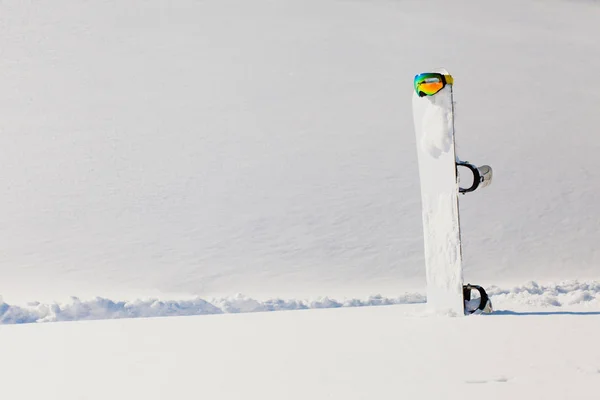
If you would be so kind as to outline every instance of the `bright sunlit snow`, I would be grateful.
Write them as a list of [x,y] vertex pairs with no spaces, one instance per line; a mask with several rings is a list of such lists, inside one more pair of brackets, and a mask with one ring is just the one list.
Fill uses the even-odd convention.
[[492,165],[497,175],[493,186],[463,199],[461,214],[465,246],[465,279],[484,284],[521,284],[527,280],[597,279],[600,201],[595,183],[600,179],[596,156],[600,150],[595,129],[600,123],[598,90],[574,83],[578,73],[598,70],[598,5],[586,2],[522,2],[491,4],[464,0],[432,9],[417,2],[372,1],[196,2],[101,2],[97,4],[66,0],[57,5],[3,2],[0,17],[2,48],[0,86],[2,168],[0,294],[19,302],[69,296],[134,297],[162,293],[227,296],[239,292],[254,296],[363,296],[424,288],[423,250],[418,173],[411,105],[413,75],[442,66],[455,76],[457,153],[462,160]]
[[[600,4],[586,0],[429,1],[264,0],[40,2],[6,1],[0,3],[0,296],[0,383],[6,399],[281,399],[464,398],[466,394],[491,399],[541,399],[596,398],[600,386],[600,289],[600,174],[599,161],[600,91],[590,74],[600,70]],[[495,169],[491,187],[460,198],[465,281],[488,288],[497,313],[460,319],[425,311],[425,264],[417,156],[411,104],[413,75],[444,66],[455,78],[457,156],[478,165],[489,164]]]

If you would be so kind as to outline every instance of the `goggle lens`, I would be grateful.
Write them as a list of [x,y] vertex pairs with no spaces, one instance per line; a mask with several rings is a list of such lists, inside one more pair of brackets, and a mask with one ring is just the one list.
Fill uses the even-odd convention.
[[416,93],[421,97],[425,96],[429,96],[433,95],[437,93],[445,87],[446,83],[453,84],[452,78],[449,74],[445,79],[443,75],[435,73],[427,73],[425,74],[421,74],[416,76],[414,80],[414,85]]

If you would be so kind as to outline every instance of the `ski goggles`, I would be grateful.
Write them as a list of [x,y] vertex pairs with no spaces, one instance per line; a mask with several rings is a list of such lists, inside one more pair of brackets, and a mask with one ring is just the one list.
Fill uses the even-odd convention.
[[414,79],[414,87],[416,92],[419,97],[431,96],[437,93],[441,90],[448,84],[453,85],[453,78],[450,74],[432,73],[421,73],[423,74],[416,75]]

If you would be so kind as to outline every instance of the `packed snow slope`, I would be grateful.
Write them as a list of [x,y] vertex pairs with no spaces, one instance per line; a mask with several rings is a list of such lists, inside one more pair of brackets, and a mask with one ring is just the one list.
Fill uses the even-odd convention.
[[273,400],[286,399],[436,399],[459,400],[469,397],[481,397],[491,400],[523,399],[536,400],[596,399],[600,385],[600,347],[596,345],[600,330],[598,313],[511,313],[463,318],[425,316],[422,306],[386,306],[384,307],[187,317],[3,326],[0,330],[0,370],[3,397],[11,400],[132,399],[158,400],[163,399]]
[[600,259],[600,173],[597,159],[600,149],[600,81],[594,76],[600,69],[600,7],[593,1],[432,1],[268,1],[178,1],[26,2],[11,0],[0,3],[0,291],[6,301],[41,300],[70,295],[122,298],[157,294],[283,296],[395,294],[404,289],[424,289],[424,260],[418,175],[411,108],[412,76],[436,67],[445,67],[455,76],[457,150],[462,159],[494,166],[495,181],[489,189],[461,198],[466,280],[483,284],[597,278]]

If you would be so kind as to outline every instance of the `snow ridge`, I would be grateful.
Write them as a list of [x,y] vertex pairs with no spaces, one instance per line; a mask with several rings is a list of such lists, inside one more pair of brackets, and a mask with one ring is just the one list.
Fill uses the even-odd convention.
[[365,300],[357,299],[350,299],[339,301],[326,297],[313,300],[296,300],[272,299],[262,302],[243,295],[239,294],[231,297],[215,299],[208,301],[198,298],[191,300],[177,300],[165,301],[157,299],[138,300],[129,302],[121,301],[117,302],[104,298],[99,297],[89,300],[82,300],[76,297],[72,297],[70,302],[46,304],[35,301],[24,306],[10,305],[2,301],[0,296],[0,324],[18,324],[40,322],[134,318],[174,316],[183,316],[234,313],[240,313],[291,310],[369,306],[423,303],[427,300],[423,294],[407,294],[394,298],[389,298],[378,295],[371,296]]
[[[312,300],[284,299],[279,298],[259,301],[241,294],[229,297],[206,300],[198,298],[190,300],[166,300],[152,299],[129,301],[115,301],[99,297],[88,300],[82,300],[73,296],[70,302],[45,304],[35,301],[24,306],[6,304],[0,296],[0,324],[15,324],[64,321],[181,316],[275,311],[389,305],[426,303],[425,295],[417,293],[407,293],[401,296],[391,298],[378,295],[371,296],[366,299],[353,299],[337,300],[325,297]],[[600,281],[585,282],[569,281],[556,284],[541,285],[533,281],[507,290],[492,285],[487,290],[497,310],[503,307],[526,306],[558,307],[579,305],[600,306]]]
[[492,298],[495,304],[510,303],[515,303],[524,305],[539,306],[545,307],[550,306],[559,307],[593,303],[600,304],[600,282],[596,281],[582,282],[575,280],[555,284],[541,285],[533,281],[521,286],[507,290],[492,286],[486,289],[488,293]]

